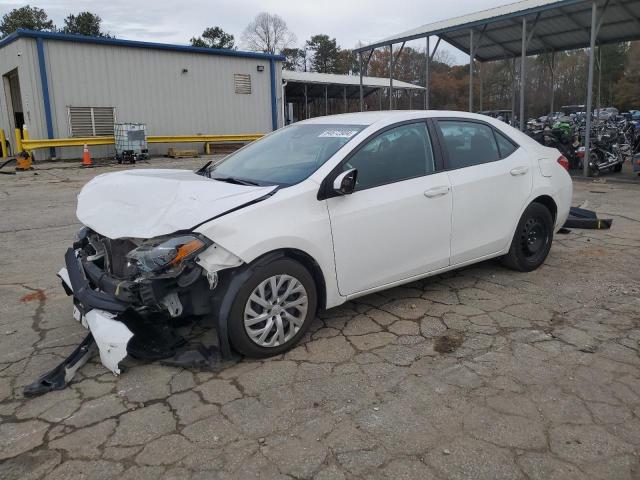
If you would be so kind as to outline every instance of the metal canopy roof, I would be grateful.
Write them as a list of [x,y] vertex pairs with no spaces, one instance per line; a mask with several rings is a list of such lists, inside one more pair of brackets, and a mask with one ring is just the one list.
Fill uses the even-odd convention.
[[[519,2],[421,26],[356,49],[359,52],[434,35],[466,53],[470,53],[470,30],[474,31],[475,58],[480,61],[487,61],[521,56],[522,28],[522,17],[526,17],[529,28],[530,37],[527,48],[527,55],[534,55],[547,52],[589,47],[592,1],[588,0],[525,0]],[[596,0],[599,12],[603,12],[597,39],[598,44],[614,43],[640,39],[640,0]]]
[[[351,75],[330,74],[313,72],[305,72],[282,70],[282,79],[288,82],[330,85],[351,86],[360,86],[360,77]],[[387,88],[389,85],[389,78],[362,76],[362,83],[364,87],[379,88]],[[425,87],[409,83],[394,79],[393,82],[394,88],[399,89],[425,90]]]

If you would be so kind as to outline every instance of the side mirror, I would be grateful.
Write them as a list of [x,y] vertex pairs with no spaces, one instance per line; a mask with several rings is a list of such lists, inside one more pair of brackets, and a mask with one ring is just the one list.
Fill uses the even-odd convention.
[[354,168],[341,173],[334,179],[333,185],[333,190],[337,193],[341,195],[346,195],[351,194],[355,190],[357,175],[357,169]]

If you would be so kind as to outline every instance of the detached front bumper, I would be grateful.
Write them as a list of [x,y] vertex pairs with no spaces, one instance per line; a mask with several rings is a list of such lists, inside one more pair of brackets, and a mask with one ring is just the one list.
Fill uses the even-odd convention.
[[66,267],[61,270],[58,275],[63,281],[70,292],[74,297],[76,305],[83,313],[93,309],[103,310],[113,313],[121,313],[127,310],[129,305],[109,293],[92,289],[79,259],[72,248],[69,248],[65,255],[65,261]]
[[[210,312],[211,306],[207,295],[208,285],[203,277],[191,283],[176,291],[174,286],[179,279],[163,279],[141,282],[119,280],[109,275],[92,262],[84,260],[81,251],[69,248],[65,255],[65,267],[57,273],[67,294],[73,297],[74,317],[90,330],[99,349],[102,363],[117,376],[120,372],[118,365],[127,355],[144,360],[164,360],[173,357],[185,343],[185,339],[177,333],[177,328],[190,318],[200,318]],[[170,291],[178,310],[183,314],[180,319],[173,319],[170,310],[158,308],[158,296],[166,295]],[[166,303],[161,298],[160,303]]]
[[74,317],[90,330],[97,345],[103,365],[117,375],[120,373],[119,364],[127,355],[127,344],[134,335],[125,324],[118,320],[118,315],[126,311],[129,306],[109,293],[93,290],[74,251],[70,247],[65,254],[66,268],[61,269],[58,275],[61,279],[66,291],[74,297]]
[[[69,248],[65,255],[65,267],[57,273],[67,294],[73,298],[73,317],[90,331],[85,339],[65,360],[24,389],[25,396],[35,396],[66,387],[80,367],[85,364],[98,347],[102,364],[116,375],[120,374],[119,364],[127,355],[142,360],[160,360],[167,365],[202,368],[217,370],[238,360],[232,352],[227,336],[227,320],[233,296],[237,292],[245,277],[249,271],[237,270],[230,272],[231,289],[216,289],[214,294],[220,294],[220,299],[211,293],[212,288],[204,276],[195,277],[200,271],[186,272],[187,282],[178,279],[159,279],[144,283],[132,281],[123,281],[109,275],[93,262],[84,259],[82,251]],[[218,333],[218,345],[190,344],[176,329],[191,319],[198,319],[203,327],[213,327]],[[156,299],[161,298],[160,303],[166,307],[163,296],[172,291],[174,298],[184,306],[179,308],[183,315],[173,315],[170,308],[160,309]],[[185,347],[196,347],[190,350]]]
[[66,267],[60,270],[58,274],[68,294],[73,295],[74,311],[74,318],[82,323],[84,327],[89,329],[98,347],[101,363],[116,375],[120,374],[119,364],[127,355],[127,345],[133,336],[133,332],[123,323],[118,320],[118,315],[126,311],[129,305],[110,294],[92,289],[80,262],[73,249],[69,248],[64,256]]
[[127,355],[127,345],[134,335],[124,323],[118,320],[118,316],[124,314],[128,307],[126,303],[119,300],[109,293],[93,290],[73,249],[69,248],[65,256],[66,267],[57,272],[65,291],[74,298],[74,318],[82,323],[90,332],[76,349],[61,363],[24,388],[24,395],[30,397],[65,388],[77,371],[92,357],[97,345],[102,364],[116,375],[120,373],[119,364]]

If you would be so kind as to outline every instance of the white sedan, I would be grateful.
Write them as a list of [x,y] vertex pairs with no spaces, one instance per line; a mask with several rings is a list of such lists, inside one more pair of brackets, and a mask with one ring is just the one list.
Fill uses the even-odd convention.
[[300,122],[272,133],[222,160],[197,170],[134,170],[100,175],[86,185],[79,196],[77,216],[85,226],[66,256],[66,268],[59,272],[75,302],[77,317],[92,330],[104,363],[114,370],[127,353],[144,358],[157,358],[175,353],[173,345],[160,342],[154,328],[174,326],[179,318],[214,319],[222,343],[251,358],[280,354],[294,346],[310,325],[318,309],[329,309],[354,298],[499,256],[507,267],[526,272],[538,268],[548,255],[554,234],[568,217],[572,192],[567,162],[555,149],[547,148],[500,121],[476,114],[440,111],[382,111],[329,116]]

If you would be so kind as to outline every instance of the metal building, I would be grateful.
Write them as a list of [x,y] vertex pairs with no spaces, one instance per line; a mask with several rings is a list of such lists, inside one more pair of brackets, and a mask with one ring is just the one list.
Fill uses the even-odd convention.
[[[332,74],[312,72],[304,72],[283,70],[282,74],[285,103],[288,107],[285,111],[285,119],[287,124],[314,116],[344,113],[359,109],[360,81],[359,76],[353,75]],[[405,103],[409,109],[415,107],[419,108],[424,97],[425,87],[393,79],[393,94],[388,85],[389,79],[378,77],[362,76],[363,99],[375,94],[372,106],[378,110],[387,109],[389,95],[395,95],[394,105],[396,109],[398,102],[403,96],[407,99]]]
[[[113,135],[113,123],[138,122],[147,124],[147,135],[242,134],[267,133],[283,125],[281,56],[258,53],[204,48],[23,30],[19,30],[0,41],[0,74],[3,80],[0,98],[0,124],[13,146],[13,129],[27,126],[29,137],[41,139]],[[57,153],[39,149],[35,155],[39,159],[56,155],[63,158],[78,158],[82,152],[77,148],[59,148]],[[113,154],[113,146],[94,147],[96,157]],[[167,144],[150,145],[151,153],[166,153]]]

